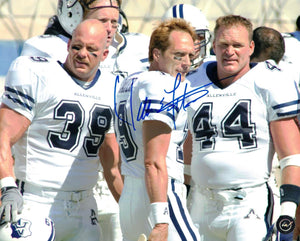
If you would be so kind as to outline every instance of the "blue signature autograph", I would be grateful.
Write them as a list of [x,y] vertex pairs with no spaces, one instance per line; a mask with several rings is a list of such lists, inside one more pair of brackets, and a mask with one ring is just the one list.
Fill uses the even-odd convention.
[[[119,76],[117,76],[115,81],[114,98],[114,108],[115,114],[118,118],[118,119],[123,121],[132,126],[135,131],[135,121],[139,121],[143,120],[151,113],[153,113],[153,110],[151,107],[151,104],[160,104],[160,108],[154,110],[157,114],[164,111],[172,111],[173,115],[174,128],[176,129],[175,118],[175,113],[182,109],[186,111],[186,108],[190,106],[191,103],[195,102],[209,93],[205,88],[213,83],[209,83],[204,85],[197,88],[192,89],[191,91],[187,92],[187,88],[188,84],[186,82],[185,84],[184,91],[183,95],[179,96],[175,98],[176,94],[176,90],[178,90],[180,84],[184,84],[181,80],[181,75],[182,74],[178,73],[175,79],[173,89],[169,90],[164,90],[167,95],[172,95],[172,102],[164,102],[165,97],[162,97],[161,101],[157,101],[149,100],[146,96],[145,100],[140,103],[138,113],[135,119],[133,115],[132,104],[132,91],[134,80],[137,78],[133,78],[128,88],[130,88],[130,105],[131,119],[131,123],[121,117],[120,116],[117,110],[117,103],[116,98],[117,94],[116,90],[119,83]],[[186,100],[189,98],[189,101]]]

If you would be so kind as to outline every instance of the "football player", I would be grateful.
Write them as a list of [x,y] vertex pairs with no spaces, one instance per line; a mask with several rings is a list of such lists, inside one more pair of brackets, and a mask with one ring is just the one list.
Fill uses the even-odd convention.
[[291,35],[297,39],[299,42],[300,40],[300,15],[299,15],[296,20],[296,31],[292,32]]
[[[121,9],[121,1],[115,0],[101,0],[91,1],[83,0],[79,1],[75,0],[72,1],[60,0],[58,2],[57,14],[50,19],[49,24],[43,35],[37,36],[27,40],[24,44],[22,55],[37,56],[49,56],[63,62],[67,54],[67,42],[76,25],[83,19],[95,18],[104,23],[109,36],[108,41],[109,49],[109,53],[106,59],[100,63],[101,72],[113,73],[113,78],[107,79],[108,83],[102,88],[106,87],[106,93],[113,95],[115,79],[118,77],[120,81],[130,73],[140,70],[146,70],[148,65],[147,56],[149,37],[145,35],[137,33],[128,33],[128,22],[125,14]],[[104,231],[102,239],[105,241],[120,241],[122,237],[119,221],[119,207],[117,203],[114,199],[107,185],[103,175],[102,166],[99,166],[99,179],[95,188],[95,195],[98,205],[98,216],[100,225]]]
[[[192,219],[198,227],[203,241],[234,240],[263,240],[269,230],[277,226],[277,240],[292,240],[293,230],[295,223],[295,212],[300,199],[300,145],[300,134],[295,118],[300,109],[299,104],[299,91],[295,79],[281,71],[276,65],[269,61],[254,64],[250,64],[250,57],[254,49],[254,44],[252,38],[252,23],[241,16],[230,15],[217,18],[214,34],[213,46],[217,61],[207,62],[200,66],[199,71],[190,82],[192,88],[187,91],[187,105],[189,126],[193,136],[193,151],[191,169],[192,178],[195,183],[191,212]],[[281,168],[281,212],[278,220],[270,220],[272,208],[271,198],[273,197],[268,184],[275,150],[277,152]],[[279,239],[282,235],[287,239]],[[271,227],[272,223],[277,224]]]
[[[187,81],[189,78],[188,76],[198,70],[199,67],[203,62],[211,60],[215,60],[214,56],[210,55],[211,42],[211,35],[209,29],[209,24],[204,14],[201,10],[194,6],[189,4],[175,4],[166,11],[162,19],[181,18],[185,20],[191,24],[194,28],[196,33],[196,39],[194,43],[194,58],[191,65],[190,71],[187,75]],[[184,166],[185,182],[187,189],[187,205],[189,209],[192,198],[190,194],[189,190],[193,188],[193,182],[191,179],[190,167],[191,159],[191,135],[189,131],[188,132],[187,137],[183,146],[184,151]]]
[[[99,63],[108,55],[107,44],[107,32],[103,24],[93,18],[82,22],[75,30],[72,37],[68,42],[68,54],[64,63],[48,58],[36,56],[21,56],[12,63],[7,75],[0,113],[0,139],[2,144],[0,148],[1,157],[0,162],[0,182],[2,195],[1,200],[0,214],[1,222],[16,222],[17,212],[22,212],[23,200],[25,209],[29,208],[32,213],[39,213],[50,217],[55,224],[56,240],[100,240],[101,233],[97,218],[97,205],[93,193],[93,188],[96,184],[98,176],[99,157],[102,162],[104,172],[109,178],[112,193],[118,198],[121,192],[123,184],[120,174],[114,171],[113,167],[118,165],[119,154],[113,126],[113,97],[102,87],[108,84],[107,80],[111,78],[110,74],[99,70]],[[15,164],[12,159],[11,149],[13,145]],[[17,186],[13,177],[16,177]]]
[[191,61],[194,56],[194,47],[195,33],[192,27],[183,19],[170,19],[163,22],[155,29],[150,38],[149,55],[150,66],[149,71],[142,72],[131,75],[121,83],[117,96],[116,115],[116,129],[122,157],[122,175],[124,175],[124,186],[119,203],[120,207],[120,221],[124,240],[135,241],[143,232],[151,240],[199,240],[199,235],[190,218],[186,205],[186,191],[183,181],[183,161],[182,146],[186,133],[186,113],[175,100],[185,93],[183,81],[190,69]]

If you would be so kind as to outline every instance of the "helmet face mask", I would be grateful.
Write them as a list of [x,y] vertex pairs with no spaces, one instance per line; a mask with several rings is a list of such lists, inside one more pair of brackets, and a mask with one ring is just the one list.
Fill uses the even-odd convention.
[[197,68],[203,63],[204,59],[208,57],[209,55],[210,44],[211,36],[208,29],[205,29],[201,30],[196,30],[197,40],[196,40],[194,45],[195,49],[195,57],[192,61],[191,70],[195,70]]
[[208,28],[209,24],[205,16],[201,11],[201,10],[194,6],[189,4],[178,4],[174,5],[166,11],[162,19],[164,20],[170,18],[181,18],[185,20],[191,24],[195,29],[195,31],[199,39],[195,41],[195,57],[192,61],[191,70],[194,70],[200,66],[204,59],[208,57],[209,55],[211,35]]

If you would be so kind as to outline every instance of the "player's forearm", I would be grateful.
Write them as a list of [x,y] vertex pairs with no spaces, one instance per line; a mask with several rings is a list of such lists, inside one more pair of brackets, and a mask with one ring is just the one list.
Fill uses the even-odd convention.
[[9,137],[7,132],[6,134],[6,131],[0,128],[0,172],[0,179],[7,177],[12,177],[14,176],[13,171],[13,167],[14,163],[11,152],[10,138]]
[[[145,165],[145,181],[150,203],[161,202],[167,202],[167,197],[168,177],[167,168],[165,163],[162,163],[161,166],[153,165]],[[166,161],[161,161],[164,162]]]
[[[14,177],[13,167],[14,163],[14,161],[11,154],[10,149],[11,148],[7,148],[3,147],[4,145],[5,144],[1,144],[0,151],[0,179],[7,177]],[[1,141],[1,137],[0,139],[0,143],[4,143],[2,142]]]
[[123,180],[121,175],[120,170],[118,165],[115,165],[111,166],[111,163],[114,161],[105,160],[107,161],[101,161],[103,169],[105,179],[110,190],[116,201],[118,202],[123,188]]
[[[148,240],[152,240],[152,239],[151,235],[154,235],[153,240],[157,240],[154,237],[157,230],[160,226],[164,227],[166,231],[168,230],[168,225],[170,221],[169,212],[169,208],[167,198],[168,179],[167,168],[165,163],[165,158],[163,158],[158,162],[155,163],[159,165],[147,165],[147,160],[145,160],[146,167],[145,174],[145,181],[148,194],[150,202],[150,210],[149,217],[151,222],[154,226],[150,236],[151,238]],[[158,239],[161,240],[167,240],[167,232],[165,234],[166,235],[164,239]],[[164,233],[159,233],[162,235]]]
[[104,176],[108,186],[113,196],[117,202],[118,202],[122,192],[123,186],[123,180],[119,170],[118,169],[114,169],[107,172],[104,171]]
[[121,175],[120,166],[120,160],[119,147],[114,133],[109,133],[111,134],[106,134],[106,135],[105,139],[100,148],[99,153],[100,160],[103,168],[105,178],[108,186],[112,194],[117,202],[118,202],[123,188],[123,180]]
[[21,138],[29,126],[31,122],[24,116],[7,107],[7,106],[2,103],[0,109],[0,179],[10,176],[13,177],[13,171],[14,161],[12,157],[11,151],[11,147]]

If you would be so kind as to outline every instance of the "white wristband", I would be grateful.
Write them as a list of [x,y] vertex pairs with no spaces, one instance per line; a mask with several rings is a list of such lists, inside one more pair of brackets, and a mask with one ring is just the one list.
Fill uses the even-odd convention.
[[156,203],[151,203],[150,208],[150,218],[153,224],[155,225],[159,223],[165,223],[169,224],[170,216],[169,218],[169,213],[168,202],[154,202]]
[[13,177],[4,177],[6,178],[2,178],[0,181],[0,189],[4,188],[5,187],[17,187],[17,186]]
[[184,174],[185,174],[189,176],[191,176],[191,165],[189,164],[184,164]]
[[286,201],[281,204],[281,215],[285,215],[289,216],[293,218],[295,218],[296,208],[297,210],[297,205],[293,202]]
[[280,164],[281,171],[286,167],[291,165],[300,167],[300,154],[293,154],[295,155],[291,155],[283,158],[279,161],[279,166]]

